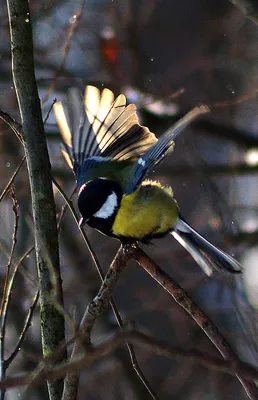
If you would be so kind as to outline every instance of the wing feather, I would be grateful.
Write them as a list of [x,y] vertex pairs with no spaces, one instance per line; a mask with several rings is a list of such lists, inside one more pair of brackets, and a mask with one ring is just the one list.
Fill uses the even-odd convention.
[[150,170],[162,160],[166,154],[174,148],[174,139],[193,121],[200,115],[209,112],[209,108],[206,106],[199,106],[201,107],[196,107],[189,112],[172,126],[167,132],[160,137],[158,141],[151,146],[144,152],[143,156],[139,158],[135,166],[134,179],[127,185],[126,189],[126,193],[131,193],[139,186]]
[[87,86],[85,90],[83,102],[81,97],[80,92],[77,88],[73,88],[68,91],[67,112],[66,114],[61,103],[54,104],[54,110],[63,141],[63,146],[62,151],[69,166],[72,166],[77,176],[82,170],[84,175],[86,174],[87,166],[93,164],[86,161],[90,158],[95,157],[96,163],[98,157],[107,157],[119,161],[134,159],[138,158],[157,141],[155,135],[149,131],[147,127],[140,125],[136,110],[136,106],[133,104],[126,106],[126,98],[122,93],[114,100],[114,95],[112,91],[106,88],[102,92],[97,88],[93,86]]
[[63,145],[62,152],[67,154],[67,157],[65,157],[66,161],[68,156],[69,159],[73,165],[72,143],[72,138],[71,131],[68,124],[62,103],[58,102],[54,103],[54,108],[56,120],[60,131],[63,143],[62,142]]

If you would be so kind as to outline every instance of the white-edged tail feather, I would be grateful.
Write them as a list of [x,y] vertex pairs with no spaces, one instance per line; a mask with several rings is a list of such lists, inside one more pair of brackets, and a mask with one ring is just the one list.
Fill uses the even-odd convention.
[[213,245],[204,238],[196,231],[189,225],[180,218],[173,231],[171,233],[178,242],[189,252],[196,262],[203,270],[210,277],[216,269],[218,271],[225,270],[230,273],[241,273],[241,267],[240,263],[223,251]]

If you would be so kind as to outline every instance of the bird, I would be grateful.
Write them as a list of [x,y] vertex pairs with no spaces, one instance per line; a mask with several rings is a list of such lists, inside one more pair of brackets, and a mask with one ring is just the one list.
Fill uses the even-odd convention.
[[120,240],[123,245],[128,245],[136,243],[150,243],[153,239],[160,238],[170,233],[190,254],[196,262],[209,277],[213,275],[215,271],[230,273],[241,273],[241,264],[225,252],[213,245],[188,224],[181,214],[171,187],[162,185],[159,181],[149,180],[149,175],[155,166],[161,162],[165,156],[173,151],[176,137],[185,127],[199,115],[210,111],[206,106],[196,107],[177,122],[159,138],[146,127],[140,124],[135,103],[126,105],[126,97],[122,94],[115,98],[114,94],[108,87],[101,90],[94,86],[87,84],[83,96],[79,88],[75,87],[68,89],[66,107],[59,101],[54,104],[54,110],[56,121],[62,137],[61,151],[68,165],[75,174],[78,190],[78,207],[81,217],[79,224],[83,227],[85,223],[103,234]]

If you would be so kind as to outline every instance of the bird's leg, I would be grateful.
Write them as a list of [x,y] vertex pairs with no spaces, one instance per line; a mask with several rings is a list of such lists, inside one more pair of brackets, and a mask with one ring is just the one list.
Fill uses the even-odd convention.
[[131,251],[132,252],[138,247],[137,240],[131,239],[123,239],[122,241],[121,239],[122,249],[123,247],[123,252],[128,255]]

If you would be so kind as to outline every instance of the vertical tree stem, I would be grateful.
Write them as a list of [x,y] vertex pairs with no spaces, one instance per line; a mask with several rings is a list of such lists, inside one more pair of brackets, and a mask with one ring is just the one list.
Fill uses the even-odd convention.
[[[32,200],[32,205],[35,234],[35,247],[40,289],[41,323],[43,355],[48,357],[64,339],[64,319],[57,306],[63,304],[62,291],[59,263],[59,255],[56,222],[56,214],[52,186],[51,170],[44,129],[34,70],[33,44],[29,5],[27,0],[7,0],[11,38],[12,62],[13,77],[22,121],[23,137],[28,166]],[[48,382],[49,395],[51,400],[58,400],[62,397],[63,381]]]

